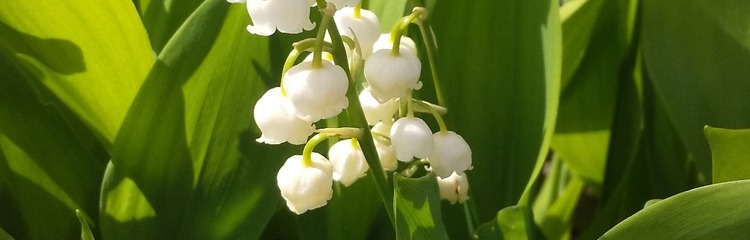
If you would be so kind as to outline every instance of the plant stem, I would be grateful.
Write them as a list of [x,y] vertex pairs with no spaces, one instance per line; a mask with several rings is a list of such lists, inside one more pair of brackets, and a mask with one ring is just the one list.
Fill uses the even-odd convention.
[[303,164],[308,167],[313,165],[313,163],[311,157],[312,153],[314,149],[320,142],[325,141],[328,137],[327,135],[323,134],[317,134],[309,140],[305,146],[303,150],[303,154],[302,156],[303,160]]
[[358,96],[354,79],[349,70],[346,52],[335,22],[331,22],[328,28],[334,48],[333,55],[335,63],[344,69],[350,82],[347,94],[350,104],[347,110],[351,123],[362,130],[363,135],[359,140],[360,145],[369,167],[372,174],[369,174],[373,179],[380,194],[380,196],[390,220],[395,228],[395,218],[393,204],[393,190],[389,186],[387,181],[385,172],[382,167],[379,158],[370,129],[366,121]]

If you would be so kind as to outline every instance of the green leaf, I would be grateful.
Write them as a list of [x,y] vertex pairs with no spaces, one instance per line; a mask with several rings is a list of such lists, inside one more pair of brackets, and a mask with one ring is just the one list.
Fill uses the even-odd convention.
[[0,48],[21,63],[31,74],[30,82],[39,82],[45,86],[90,127],[94,129],[107,145],[111,145],[123,119],[141,84],[153,62],[154,58],[145,32],[132,2],[127,0],[103,1],[87,0],[71,2],[67,1],[58,1],[41,4],[33,1],[12,0],[4,2],[0,14]]
[[750,129],[743,129],[739,130],[725,129],[706,126],[704,131],[711,147],[712,155],[712,159],[713,183],[717,183],[737,180],[750,179],[750,152],[747,147],[750,146]]
[[[598,11],[602,13],[588,13],[598,17],[590,20],[595,22],[591,36],[590,45],[580,61],[580,66],[571,77],[561,96],[560,106],[555,135],[552,141],[552,146],[575,175],[579,176],[596,186],[600,185],[603,180],[610,139],[617,94],[617,88],[619,80],[623,75],[623,64],[632,59],[626,57],[631,46],[633,30],[630,26],[634,24],[635,19],[630,17],[635,15],[635,1],[622,0],[624,1],[608,1],[602,4],[591,2],[578,11]],[[571,35],[584,34],[578,32],[583,26],[571,26],[562,30],[572,30]],[[585,13],[580,13],[568,21],[583,21],[583,16],[577,16]],[[570,59],[567,47],[564,52],[564,60]],[[586,24],[575,22],[565,22],[565,24]],[[563,32],[563,36],[568,36],[567,32]],[[585,43],[579,39],[578,44]],[[570,54],[579,54],[575,52]]]
[[[382,207],[380,199],[373,180],[371,177],[366,176],[348,187],[338,184],[335,185],[334,196],[326,206],[327,226],[327,239],[367,239],[373,221],[377,213]],[[385,223],[390,225],[390,222]]]
[[177,30],[191,14],[204,0],[182,0],[178,1],[164,0],[136,0],[135,3],[141,16],[143,24],[148,34],[152,47],[156,53],[160,53],[161,51]]
[[21,229],[5,228],[14,233],[25,233],[26,236],[16,235],[30,239],[52,239],[79,235],[78,224],[73,212],[77,208],[89,213],[95,213],[99,187],[103,166],[82,139],[80,134],[72,131],[72,126],[83,124],[62,116],[66,109],[57,106],[58,102],[44,100],[52,94],[44,89],[34,89],[31,78],[21,66],[15,63],[11,57],[0,51],[0,88],[4,93],[0,95],[0,173],[22,219],[16,219],[24,224],[10,225],[16,228],[25,227]]
[[434,13],[430,16],[441,16],[433,19],[434,32],[440,47],[439,62],[442,84],[446,94],[448,128],[462,135],[472,148],[474,170],[468,172],[479,219],[490,219],[498,209],[515,204],[521,196],[531,176],[539,170],[538,160],[545,158],[553,129],[558,106],[561,57],[561,28],[557,1],[502,1],[498,2],[482,1],[437,1]]
[[[273,146],[259,144],[254,141],[260,134],[252,122],[252,106],[266,89],[263,81],[268,81],[268,38],[250,35],[245,30],[247,14],[244,6],[229,4],[222,0],[211,0],[203,3],[178,31],[162,52],[127,116],[114,147],[112,174],[108,174],[103,188],[102,231],[105,238],[138,238],[159,239],[176,237],[185,239],[256,238],[274,213],[280,198],[276,189],[274,176],[289,151],[289,145]],[[107,209],[107,202],[116,207],[140,207],[145,209],[139,217],[124,218]],[[126,193],[114,194],[122,183]]]
[[711,159],[709,146],[703,134],[702,130],[705,125],[720,126],[728,128],[746,128],[750,127],[750,83],[747,79],[750,74],[750,69],[744,63],[750,62],[750,35],[746,34],[750,24],[746,13],[750,11],[750,2],[741,0],[730,0],[717,3],[695,0],[666,0],[664,1],[643,1],[643,23],[642,44],[644,61],[655,86],[655,90],[664,102],[667,110],[687,148],[694,157],[701,172],[710,178],[711,170]]
[[535,239],[540,239],[542,236],[534,221],[531,210],[526,207],[520,206],[511,206],[500,210],[494,220],[481,225],[477,230],[472,237],[474,239],[495,239],[499,240],[506,239],[520,240]]
[[15,239],[4,230],[1,227],[0,230],[0,240],[13,240]]
[[569,239],[571,235],[571,228],[573,220],[573,214],[578,204],[580,195],[585,185],[583,180],[577,177],[572,177],[559,197],[547,210],[544,216],[537,222],[547,239]]
[[745,203],[750,195],[750,188],[747,187],[750,181],[744,180],[715,184],[687,191],[655,203],[626,219],[603,235],[600,239],[735,239],[740,239],[750,235],[750,229],[745,226],[750,219],[750,206]]
[[77,208],[75,212],[81,225],[81,239],[84,240],[95,240],[88,223],[87,224],[86,216],[79,210]]
[[397,173],[394,173],[394,206],[396,213],[396,234],[398,239],[448,239],[442,219],[440,207],[440,201],[438,185],[435,175],[431,173],[425,176],[418,178],[410,178],[404,177]]
[[380,24],[380,31],[383,33],[389,33],[397,21],[403,17],[406,9],[407,0],[369,0],[369,10],[375,13],[378,17]]
[[598,18],[603,1],[601,0],[572,0],[564,3],[560,8],[560,17],[562,22],[563,40],[563,53],[562,68],[561,89],[565,90],[567,86],[580,64],[586,54],[593,30],[595,25],[599,23]]

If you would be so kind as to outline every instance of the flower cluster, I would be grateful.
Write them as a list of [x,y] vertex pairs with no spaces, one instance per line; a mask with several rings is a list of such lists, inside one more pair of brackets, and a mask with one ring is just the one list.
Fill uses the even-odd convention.
[[[332,194],[334,181],[348,187],[364,176],[370,168],[360,143],[364,141],[374,146],[380,161],[370,162],[388,171],[400,171],[405,175],[413,174],[417,166],[429,164],[426,168],[437,176],[441,197],[453,203],[462,202],[467,198],[468,183],[464,172],[471,168],[471,148],[460,135],[447,130],[441,116],[446,111],[442,107],[412,98],[413,91],[421,89],[421,62],[417,55],[416,45],[410,38],[401,35],[408,25],[424,17],[424,10],[420,8],[398,22],[391,33],[381,34],[379,20],[375,14],[361,7],[358,0],[332,0],[328,2],[316,1],[323,14],[316,39],[297,41],[284,66],[280,86],[269,90],[254,104],[254,118],[262,134],[256,141],[267,144],[306,144],[302,154],[289,157],[277,174],[278,187],[289,209],[298,214],[326,205]],[[252,34],[268,36],[275,32],[296,33],[312,29],[317,25],[309,20],[310,9],[316,2],[308,0],[247,0],[246,5],[253,23],[246,28]],[[365,129],[351,128],[336,128],[316,129],[315,122],[335,117],[350,106],[350,101],[359,102],[357,108],[361,107],[372,137],[366,134]],[[423,120],[415,116],[414,112],[432,113],[440,125],[440,131],[434,133]],[[330,137],[342,138],[328,149],[328,158],[313,151],[316,145]],[[354,99],[347,98],[347,93],[359,89],[352,77],[360,74],[359,69],[363,69],[364,87]],[[342,38],[350,48],[338,49],[326,39]],[[334,62],[330,53],[346,51],[346,63]],[[298,62],[299,57],[306,52],[312,52],[311,57]],[[227,0],[231,2],[246,2],[242,0]],[[336,28],[327,28],[334,23]],[[348,65],[349,69],[341,68]]]

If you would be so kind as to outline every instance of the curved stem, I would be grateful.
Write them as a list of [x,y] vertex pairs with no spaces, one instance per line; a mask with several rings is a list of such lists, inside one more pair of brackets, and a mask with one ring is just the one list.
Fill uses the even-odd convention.
[[303,150],[303,164],[308,167],[313,165],[313,163],[311,157],[312,153],[314,149],[320,142],[325,141],[328,137],[327,135],[323,134],[317,134],[309,140],[306,144]]
[[297,49],[298,48],[293,48],[292,50],[285,61],[282,71],[281,75],[280,86],[282,96],[286,96],[286,94],[284,86],[284,76],[289,69],[293,66],[296,60],[302,52]]
[[361,12],[362,4],[361,2],[354,7],[354,11],[353,14],[356,19],[360,19],[361,17]]
[[412,22],[416,19],[420,18],[423,11],[414,11],[408,16],[404,17],[393,26],[391,33],[391,39],[393,42],[391,53],[395,56],[398,56],[400,51],[400,41],[403,34],[410,24]]
[[436,120],[439,126],[440,130],[440,132],[447,132],[447,128],[443,118],[442,117],[434,108],[430,107],[431,108],[428,108],[430,112]]

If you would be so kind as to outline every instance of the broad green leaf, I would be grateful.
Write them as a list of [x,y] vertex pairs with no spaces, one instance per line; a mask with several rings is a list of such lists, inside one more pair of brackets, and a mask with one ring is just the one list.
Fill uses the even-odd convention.
[[561,57],[561,28],[557,1],[437,1],[433,15],[433,27],[440,49],[439,60],[442,83],[446,93],[449,128],[462,135],[472,148],[474,169],[468,173],[479,219],[492,219],[496,210],[517,203],[533,173],[539,172],[541,165],[535,166],[539,159],[546,157],[549,140],[553,131],[558,106]]
[[476,239],[495,239],[499,240],[506,239],[519,240],[538,239],[542,238],[542,236],[534,221],[533,213],[528,208],[521,206],[511,206],[503,209],[498,212],[496,217],[491,221],[479,226],[478,228],[471,238]]
[[75,212],[77,216],[81,226],[81,239],[84,240],[93,240],[95,239],[87,222],[86,218],[88,218],[79,210],[77,208]]
[[742,180],[715,184],[687,191],[657,202],[626,219],[603,235],[600,239],[660,239],[664,240],[673,239],[741,239],[750,235],[750,228],[747,228],[747,223],[750,219],[750,205],[745,204],[750,195],[749,181]]
[[574,74],[578,68],[586,53],[594,27],[600,21],[597,21],[603,0],[573,0],[565,2],[560,8],[560,17],[562,22],[563,42],[563,55],[562,66],[561,89],[565,90]]
[[333,197],[326,206],[327,218],[327,238],[347,240],[356,239],[367,239],[373,221],[377,213],[382,207],[379,194],[372,178],[365,176],[347,188],[340,184],[336,184]]
[[717,183],[738,180],[750,179],[750,152],[748,148],[750,145],[750,129],[743,129],[739,130],[725,129],[706,126],[704,130],[707,138],[711,147],[712,155],[712,159],[713,183]]
[[404,177],[397,173],[394,173],[394,206],[396,213],[396,234],[398,239],[448,239],[441,215],[439,191],[437,181],[434,174],[428,174],[419,178],[410,178]]
[[[619,1],[607,1],[599,6],[590,6],[594,9],[582,9],[578,10],[600,11],[592,32],[590,45],[580,61],[580,65],[570,79],[561,96],[559,114],[557,119],[556,132],[552,140],[552,147],[568,165],[574,174],[583,178],[596,186],[602,184],[608,152],[617,94],[618,80],[622,77],[623,66],[634,58],[626,58],[632,43],[632,30],[630,26],[634,24],[635,8],[636,1],[621,0]],[[584,26],[575,27],[571,26],[562,30],[586,28]],[[568,52],[564,50],[564,61],[569,59]],[[583,33],[573,32],[574,35]],[[577,21],[584,21],[580,19],[573,19]],[[567,32],[562,32],[565,37]]]
[[[260,134],[252,123],[252,106],[266,89],[263,81],[269,81],[268,47],[267,38],[250,35],[245,30],[247,15],[244,5],[231,5],[224,0],[210,0],[203,3],[177,32],[163,50],[128,114],[115,144],[112,158],[113,169],[103,190],[103,203],[112,202],[112,206],[122,207],[147,205],[154,211],[152,216],[145,211],[141,218],[132,217],[125,221],[118,220],[116,215],[109,215],[104,203],[102,230],[105,237],[117,238],[132,235],[154,238],[212,239],[221,238],[258,237],[273,214],[280,199],[274,183],[276,171],[283,163],[290,145],[270,146],[254,142]],[[125,198],[106,199],[124,181],[133,181]]]
[[142,21],[150,39],[151,45],[156,53],[160,53],[164,47],[176,31],[193,12],[204,0],[182,0],[178,1],[168,0],[135,0],[136,7],[141,16]]
[[0,14],[0,48],[18,61],[32,74],[29,81],[40,82],[64,103],[102,138],[108,146],[112,144],[123,119],[141,84],[150,69],[154,59],[145,30],[131,1],[126,0],[104,1],[87,0],[77,1],[54,1],[41,4],[34,1],[11,0],[4,1]]
[[[24,223],[11,225],[18,228],[24,225],[24,229],[5,229],[14,232],[25,232],[26,236],[16,235],[30,239],[52,239],[69,236],[80,236],[80,231],[73,211],[78,208],[89,213],[95,213],[99,186],[103,167],[98,159],[84,143],[78,134],[71,131],[71,125],[80,124],[62,116],[64,109],[56,105],[56,101],[46,101],[43,96],[52,95],[45,89],[35,89],[30,77],[11,57],[0,51],[0,88],[3,92],[0,97],[0,172],[20,216],[16,221]],[[13,217],[12,211],[8,216]]]
[[669,115],[685,145],[694,157],[701,172],[710,178],[711,170],[711,159],[709,146],[703,134],[702,130],[705,125],[720,126],[728,128],[750,128],[750,83],[747,79],[750,74],[750,70],[745,63],[750,62],[750,37],[747,33],[750,28],[750,20],[746,17],[750,9],[750,2],[741,0],[732,0],[715,3],[697,0],[665,0],[663,1],[643,1],[642,36],[642,44],[644,61],[649,74],[654,82],[655,90],[664,102]]

